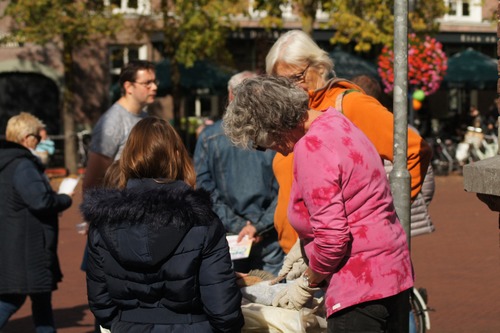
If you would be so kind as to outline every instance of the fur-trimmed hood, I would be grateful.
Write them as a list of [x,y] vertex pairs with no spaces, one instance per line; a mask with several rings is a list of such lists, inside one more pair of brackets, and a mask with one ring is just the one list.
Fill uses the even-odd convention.
[[154,266],[168,258],[187,233],[194,226],[209,225],[217,218],[211,207],[210,194],[206,191],[193,189],[183,182],[179,181],[165,183],[150,179],[133,179],[128,182],[126,189],[122,190],[112,189],[94,189],[87,192],[80,207],[84,218],[90,223],[91,229],[97,229],[107,248],[118,262],[125,267],[144,268]]

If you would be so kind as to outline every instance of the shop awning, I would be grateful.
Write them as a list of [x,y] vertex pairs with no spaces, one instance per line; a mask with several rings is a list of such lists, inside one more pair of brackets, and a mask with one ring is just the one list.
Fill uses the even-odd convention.
[[378,81],[380,78],[378,74],[376,65],[360,57],[341,50],[340,49],[336,49],[329,53],[334,62],[334,69],[336,76],[340,78],[351,79],[356,76],[361,75],[367,75],[376,78]]
[[498,63],[497,59],[491,58],[486,55],[471,48],[458,53],[448,58],[448,68],[442,84],[450,88],[456,88],[477,89],[481,90],[488,89],[496,89],[498,78]]

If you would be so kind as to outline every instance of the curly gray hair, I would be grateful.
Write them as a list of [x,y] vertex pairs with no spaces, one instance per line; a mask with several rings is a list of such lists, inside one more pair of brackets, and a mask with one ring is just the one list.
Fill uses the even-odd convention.
[[260,145],[267,148],[272,142],[276,142],[285,137],[287,133],[305,122],[308,108],[308,96],[306,92],[286,78],[270,76],[258,76],[260,77],[245,79],[235,90],[235,97],[228,107],[223,118],[223,127],[226,134],[234,144],[242,148],[249,148],[253,145]]

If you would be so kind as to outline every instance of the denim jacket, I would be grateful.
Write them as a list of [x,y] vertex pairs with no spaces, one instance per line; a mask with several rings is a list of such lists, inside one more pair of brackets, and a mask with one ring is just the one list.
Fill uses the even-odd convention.
[[242,149],[233,145],[223,132],[221,119],[214,124],[205,128],[198,138],[194,154],[194,162],[197,175],[197,188],[203,188],[211,192],[215,211],[222,221],[228,233],[237,234],[246,224],[247,219],[257,228],[257,233],[261,235],[274,228],[274,215],[277,199],[278,185],[273,173],[272,164],[275,152],[271,151],[264,152]]

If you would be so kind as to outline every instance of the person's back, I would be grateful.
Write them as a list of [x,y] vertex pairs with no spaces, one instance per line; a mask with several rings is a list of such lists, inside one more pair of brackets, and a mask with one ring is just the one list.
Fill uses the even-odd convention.
[[[183,331],[192,319],[192,328],[197,332],[211,332],[213,328],[234,327],[241,319],[237,309],[241,300],[232,269],[223,227],[207,203],[210,199],[208,193],[190,188],[183,182],[179,181],[163,184],[150,179],[129,180],[126,189],[90,192],[82,207],[84,215],[91,223],[89,238],[89,267],[87,276],[90,306],[102,326],[112,327],[112,331],[125,332],[133,329],[148,332],[148,327],[154,324],[164,332],[173,332],[177,329]],[[106,262],[100,271],[91,266],[101,261]],[[107,307],[102,299],[103,294],[113,301]],[[218,278],[211,276],[210,271],[217,271]],[[120,316],[116,324],[116,313],[119,308]],[[213,304],[206,304],[209,298],[213,298]],[[101,280],[106,275],[105,287]],[[144,219],[137,220],[138,215],[143,215]],[[156,319],[147,323],[148,317]]]
[[[431,164],[429,164],[421,189],[411,203],[411,214],[410,231],[412,237],[434,232],[435,228],[430,216],[428,209],[434,195],[435,187],[434,172]],[[367,95],[371,96],[380,101],[382,94],[382,89],[378,80],[372,76],[366,75],[360,75],[352,78],[352,82],[360,86]],[[384,162],[384,168],[388,177],[393,168],[393,165],[387,158]],[[413,131],[418,134],[420,134],[416,128],[409,126],[408,129]]]
[[[267,221],[258,222],[263,212],[263,208],[270,207],[277,193],[277,185],[271,168],[275,152],[270,151],[262,152],[245,150],[235,147],[223,133],[221,119],[213,125],[207,127],[201,134],[198,140],[199,146],[203,146],[195,156],[197,175],[197,186],[216,193],[222,198],[221,209],[224,204],[230,207],[236,213],[232,215],[221,213],[226,228],[230,233],[237,234],[245,225],[246,219],[238,219],[238,216],[244,216],[248,219],[252,220],[259,230],[272,229],[273,224]],[[207,168],[201,169],[201,162],[207,163]],[[206,178],[204,173],[210,173],[211,180]],[[216,201],[214,209],[218,211],[219,207]]]
[[195,174],[187,152],[175,130],[164,120],[150,117],[141,121],[132,130],[119,163],[118,185],[107,188],[98,188],[87,191],[81,208],[84,216],[90,223],[89,234],[89,253],[87,273],[87,287],[90,308],[102,326],[114,332],[187,332],[238,332],[244,323],[240,308],[241,296],[231,264],[228,246],[223,225],[212,210],[209,193],[200,189],[194,190]]
[[[195,169],[197,174],[197,186],[205,189],[211,192],[215,211],[222,221],[228,233],[238,235],[239,240],[246,236],[253,242],[249,258],[234,260],[234,269],[241,272],[247,272],[252,269],[263,269],[275,274],[279,272],[283,260],[284,254],[278,242],[278,235],[274,225],[274,215],[277,201],[278,185],[272,170],[272,163],[275,153],[271,152],[251,151],[238,148],[231,143],[224,133],[222,120],[211,126],[207,126],[201,133],[196,144],[194,156]],[[246,79],[256,77],[255,73],[248,71],[243,71],[232,76],[228,82],[228,100],[232,101],[234,89]]]
[[274,214],[277,192],[277,183],[272,170],[272,162],[276,152],[269,151],[263,152],[242,149],[235,147],[225,135],[222,128],[222,121],[218,121],[213,125],[207,126],[200,135],[197,142],[194,158],[197,177],[197,187],[206,189],[211,192],[214,203],[214,210],[221,219],[228,233],[238,235],[246,226],[248,220],[256,228],[258,236],[262,237],[261,242],[255,244],[250,256],[250,262],[243,260],[235,261],[235,270],[246,272],[251,269],[262,269],[277,273],[282,263],[283,255],[277,242],[277,236],[274,226]]

